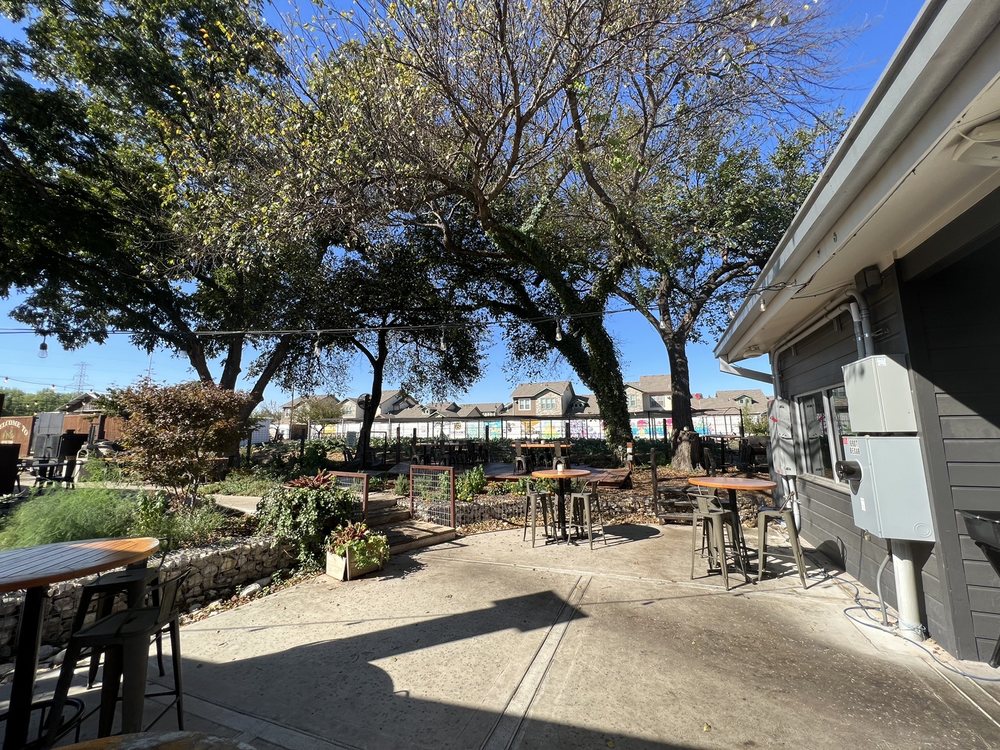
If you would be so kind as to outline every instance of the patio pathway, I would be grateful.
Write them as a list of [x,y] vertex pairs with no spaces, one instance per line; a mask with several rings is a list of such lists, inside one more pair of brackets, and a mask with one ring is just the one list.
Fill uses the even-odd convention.
[[[346,584],[320,577],[182,628],[188,713],[195,728],[238,737],[260,748],[735,748],[988,748],[1000,746],[1000,689],[978,686],[929,664],[918,649],[891,636],[852,624],[842,612],[853,603],[844,588],[813,565],[814,586],[803,592],[794,575],[724,592],[716,576],[688,582],[690,527],[623,526],[610,528],[609,545],[530,547],[517,531],[480,535],[393,558],[383,575]],[[962,664],[983,674],[997,674],[982,665]]]

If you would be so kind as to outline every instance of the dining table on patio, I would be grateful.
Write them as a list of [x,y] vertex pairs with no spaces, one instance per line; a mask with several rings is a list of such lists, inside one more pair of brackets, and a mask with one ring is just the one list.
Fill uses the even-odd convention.
[[570,481],[592,475],[592,471],[581,469],[545,469],[532,471],[531,476],[535,478],[557,480],[557,510],[558,534],[564,542],[569,539],[567,524],[565,504],[565,494]]
[[[121,567],[143,564],[159,547],[159,540],[148,537],[134,538],[108,538],[55,543],[0,552],[0,594],[25,590],[18,624],[15,665],[5,728],[3,748],[7,750],[25,747],[29,728],[35,679],[44,615],[44,607],[49,585]],[[129,591],[129,606],[135,605],[142,592]]]
[[777,485],[775,481],[753,478],[725,476],[706,476],[702,477],[689,477],[687,480],[690,485],[715,489],[723,489],[727,491],[726,498],[720,498],[732,517],[734,533],[738,536],[739,549],[743,557],[745,570],[748,565],[748,552],[743,534],[737,499],[737,492],[742,491],[757,491],[766,492],[773,491]]

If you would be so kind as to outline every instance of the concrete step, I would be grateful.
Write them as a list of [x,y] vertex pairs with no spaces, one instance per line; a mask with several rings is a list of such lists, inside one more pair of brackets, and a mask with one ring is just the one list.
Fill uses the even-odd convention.
[[366,522],[369,527],[384,526],[408,520],[412,517],[409,508],[402,506],[391,506],[393,507],[373,511],[370,506]]
[[409,520],[387,526],[380,529],[388,538],[391,553],[396,554],[411,550],[430,546],[449,541],[455,538],[457,534],[455,529],[424,521],[416,520]]
[[398,500],[396,496],[388,497],[376,497],[370,494],[368,501],[368,507],[369,513],[390,508],[394,508],[397,504]]

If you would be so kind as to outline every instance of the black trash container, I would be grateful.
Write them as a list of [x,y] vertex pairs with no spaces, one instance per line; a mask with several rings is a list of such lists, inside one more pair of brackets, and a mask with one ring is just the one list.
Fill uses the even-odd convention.
[[11,444],[0,444],[0,496],[13,494],[15,487],[18,483],[18,473],[17,464],[20,451],[20,444]]

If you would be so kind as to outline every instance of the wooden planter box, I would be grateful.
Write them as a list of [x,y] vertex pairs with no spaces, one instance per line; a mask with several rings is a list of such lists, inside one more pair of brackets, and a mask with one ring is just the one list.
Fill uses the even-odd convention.
[[374,564],[362,567],[357,566],[352,559],[349,567],[347,558],[327,551],[326,574],[339,580],[350,580],[381,569],[382,565]]

